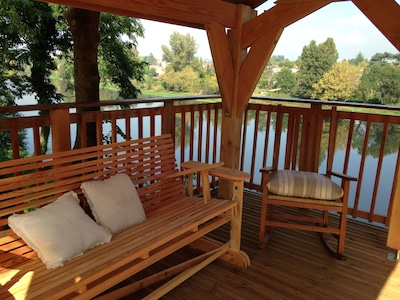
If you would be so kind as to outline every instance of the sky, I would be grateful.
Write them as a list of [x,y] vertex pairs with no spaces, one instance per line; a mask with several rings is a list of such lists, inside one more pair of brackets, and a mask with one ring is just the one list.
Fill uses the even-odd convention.
[[[369,59],[376,53],[381,52],[397,53],[399,52],[368,19],[351,1],[340,2],[332,3],[297,22],[285,28],[275,49],[272,55],[283,55],[290,60],[296,60],[301,54],[303,47],[309,45],[311,40],[315,40],[319,44],[324,42],[329,37],[333,38],[339,55],[339,60],[355,58],[361,52],[365,58]],[[165,45],[169,47],[169,37],[174,31],[184,35],[189,34],[193,36],[198,46],[198,50],[196,56],[206,60],[211,60],[211,55],[206,32],[202,30],[156,22],[147,20],[141,20],[145,30],[145,38],[138,38],[138,48],[140,56],[146,56],[151,53],[158,59],[162,59],[162,53],[161,46]],[[256,9],[259,14],[268,9],[273,5],[273,1],[267,1],[267,3]],[[395,0],[398,4],[400,0]]]

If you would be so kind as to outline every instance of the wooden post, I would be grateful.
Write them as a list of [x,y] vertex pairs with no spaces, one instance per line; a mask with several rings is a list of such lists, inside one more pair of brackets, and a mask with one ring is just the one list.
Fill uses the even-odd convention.
[[174,106],[174,102],[172,101],[164,101],[164,114],[162,117],[162,133],[165,134],[171,134],[174,138],[175,134],[175,119]]
[[[242,120],[244,109],[238,109],[237,107],[238,103],[244,101],[239,101],[238,97],[241,86],[240,79],[240,69],[246,57],[247,53],[246,49],[242,49],[241,46],[243,23],[255,17],[256,15],[254,11],[250,7],[240,6],[240,15],[237,28],[228,32],[228,37],[230,46],[230,50],[233,63],[233,83],[231,97],[230,99],[223,99],[224,102],[229,102],[230,111],[223,110],[222,118],[221,139],[221,160],[225,165],[226,167],[238,170],[240,159],[241,137]],[[231,198],[233,194],[233,187],[232,182],[220,179],[218,191],[218,196],[222,198]]]
[[400,250],[400,158],[399,156],[396,168],[396,173],[394,179],[394,185],[393,204],[392,209],[390,213],[390,220],[388,234],[387,242],[387,246],[394,249]]
[[70,121],[70,116],[68,108],[58,108],[50,110],[50,114],[51,129],[52,139],[52,149],[53,153],[63,151],[71,150],[71,144]]

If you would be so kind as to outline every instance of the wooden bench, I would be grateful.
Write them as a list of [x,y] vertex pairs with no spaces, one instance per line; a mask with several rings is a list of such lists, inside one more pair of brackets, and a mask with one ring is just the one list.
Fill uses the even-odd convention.
[[[138,289],[164,279],[171,275],[176,275],[168,282],[152,292],[148,299],[159,298],[217,258],[222,258],[243,267],[248,266],[250,262],[248,256],[240,250],[241,221],[243,185],[249,174],[225,168],[219,164],[213,165],[191,162],[183,163],[184,170],[179,172],[175,159],[174,142],[169,134],[154,137],[62,152],[0,163],[0,299],[89,299],[99,295],[103,299],[115,299],[131,293]],[[140,224],[125,230],[113,236],[111,241],[87,250],[84,254],[66,262],[64,266],[48,270],[34,251],[8,227],[8,217],[12,214],[43,206],[54,201],[61,195],[71,190],[78,194],[82,207],[90,214],[87,201],[80,187],[82,182],[107,178],[118,173],[128,174],[134,183],[145,211],[147,220]],[[102,293],[119,283],[181,248],[188,245],[207,252],[197,257],[132,284],[107,294]],[[208,178],[210,175],[232,180],[236,198],[227,200],[211,198]],[[183,183],[186,175],[191,176],[195,172],[202,177],[202,197],[187,196]],[[226,242],[215,241],[204,235],[230,222],[230,238]]]

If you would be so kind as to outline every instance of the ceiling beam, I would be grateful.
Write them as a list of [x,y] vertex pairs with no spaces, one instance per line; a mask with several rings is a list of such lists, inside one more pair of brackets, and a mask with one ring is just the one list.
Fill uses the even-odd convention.
[[237,5],[228,2],[217,0],[213,1],[193,0],[164,0],[162,1],[156,0],[62,0],[39,0],[44,2],[48,2],[89,10],[105,12],[115,14],[137,18],[144,19],[186,26],[196,28],[205,29],[205,25],[209,24],[213,21],[219,23],[228,28],[235,28],[237,24],[236,20],[237,16]]
[[352,1],[368,18],[400,52],[400,5],[393,0],[354,0]]

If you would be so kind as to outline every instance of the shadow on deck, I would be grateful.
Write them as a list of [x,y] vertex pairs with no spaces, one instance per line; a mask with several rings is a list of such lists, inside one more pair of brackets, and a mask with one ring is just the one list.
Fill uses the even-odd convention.
[[[386,247],[387,230],[367,224],[349,220],[347,229],[345,251],[347,261],[336,260],[328,255],[320,241],[317,233],[289,230],[280,228],[276,228],[265,250],[260,250],[257,246],[258,237],[259,215],[261,200],[261,194],[245,191],[242,237],[242,248],[250,256],[251,266],[247,269],[236,268],[226,262],[218,261],[211,264],[166,295],[162,299],[253,299],[400,299],[400,264],[386,260],[388,253],[394,253],[392,249]],[[174,264],[193,253],[193,249],[186,248],[152,267],[150,271],[159,271],[166,267]],[[130,296],[125,299],[139,299],[155,288],[150,287]],[[229,229],[217,231],[213,236],[223,239]],[[131,282],[138,278],[131,278]]]

